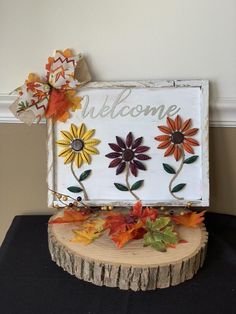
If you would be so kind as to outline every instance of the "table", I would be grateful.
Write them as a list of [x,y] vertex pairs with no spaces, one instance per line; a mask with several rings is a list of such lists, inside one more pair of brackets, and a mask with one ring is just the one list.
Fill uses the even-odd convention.
[[0,314],[7,314],[57,314],[111,314],[147,314],[152,313],[159,314],[193,314],[198,313],[231,314],[236,313],[236,217],[227,215],[208,213],[206,219],[206,225],[209,232],[209,240],[207,257],[204,266],[193,279],[171,288],[145,292],[122,291],[116,288],[99,287],[79,280],[65,272],[51,261],[48,250],[47,239],[47,223],[49,216],[16,216],[13,221],[0,250]]

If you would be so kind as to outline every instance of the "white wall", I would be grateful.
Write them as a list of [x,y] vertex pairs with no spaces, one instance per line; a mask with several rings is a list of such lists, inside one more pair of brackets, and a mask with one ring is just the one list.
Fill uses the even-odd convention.
[[236,0],[108,0],[72,0],[68,1],[54,0],[0,0],[0,67],[1,71],[0,82],[0,92],[7,92],[22,84],[30,71],[42,73],[47,57],[56,49],[70,47],[87,54],[94,80],[99,80],[167,78],[204,78],[212,80],[212,96],[221,102],[218,97],[230,99],[236,102]]

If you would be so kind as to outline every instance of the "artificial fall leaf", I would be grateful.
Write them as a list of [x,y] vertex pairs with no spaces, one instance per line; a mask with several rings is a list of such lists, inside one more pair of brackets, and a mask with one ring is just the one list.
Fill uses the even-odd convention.
[[68,58],[73,56],[74,55],[72,50],[68,48],[63,51],[59,51],[64,55],[64,57]]
[[121,213],[109,213],[109,215],[107,215],[105,222],[105,228],[108,229],[109,229],[109,235],[111,235],[118,232],[124,232],[126,231],[126,227],[128,223],[127,220],[127,215],[125,215]]
[[71,109],[74,113],[74,111],[81,108],[81,103],[82,97],[76,96],[77,91],[75,90],[68,90],[66,93],[67,97],[71,104]]
[[89,215],[90,214],[81,211],[73,210],[64,210],[64,214],[62,217],[58,217],[54,219],[49,221],[49,224],[54,224],[69,223],[80,222],[85,220],[88,219]]
[[133,208],[131,212],[130,213],[131,216],[134,216],[140,218],[145,224],[147,220],[147,219],[154,220],[157,218],[158,214],[157,210],[154,208],[149,208],[147,207],[143,209],[141,201],[137,201],[133,206]]
[[168,246],[174,248],[175,246],[179,241],[177,233],[174,230],[174,226],[170,218],[168,217],[161,217],[155,220],[156,221],[147,220],[146,225],[147,232],[144,236],[144,246],[150,246],[158,251],[162,252],[166,252]]
[[43,82],[39,75],[38,75],[34,73],[29,73],[28,77],[26,81],[26,83],[41,82]]
[[193,212],[188,213],[184,215],[174,216],[172,216],[172,220],[177,224],[179,224],[183,225],[187,227],[195,228],[201,223],[204,221],[204,213],[207,211],[203,211],[199,213]]
[[111,238],[115,243],[118,248],[122,248],[127,242],[133,239],[138,239],[142,238],[145,232],[146,232],[144,228],[143,229],[144,223],[141,221],[132,226],[131,228],[123,232],[118,232],[112,235]]
[[79,243],[81,243],[87,245],[89,244],[100,236],[104,230],[104,226],[105,222],[104,220],[100,218],[96,218],[96,219],[83,223],[80,229],[78,230],[73,230],[73,231],[75,234],[75,236],[72,242]]
[[68,99],[65,91],[53,88],[52,88],[50,93],[50,97],[48,101],[48,106],[45,115],[46,118],[53,118],[54,120],[58,120],[64,113],[68,111],[71,105],[69,99]]

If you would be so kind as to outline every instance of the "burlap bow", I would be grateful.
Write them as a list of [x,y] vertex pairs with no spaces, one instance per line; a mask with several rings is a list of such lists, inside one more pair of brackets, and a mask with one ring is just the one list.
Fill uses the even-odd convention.
[[81,54],[74,56],[71,50],[68,49],[63,51],[56,51],[54,57],[49,57],[46,66],[46,75],[42,78],[35,74],[29,74],[28,78],[23,85],[15,90],[18,95],[17,100],[9,107],[13,114],[23,122],[31,125],[35,119],[39,123],[42,117],[51,118],[55,120],[66,121],[69,116],[69,109],[75,110],[80,108],[81,97],[76,96],[78,86],[80,87],[91,80],[91,77],[86,63]]

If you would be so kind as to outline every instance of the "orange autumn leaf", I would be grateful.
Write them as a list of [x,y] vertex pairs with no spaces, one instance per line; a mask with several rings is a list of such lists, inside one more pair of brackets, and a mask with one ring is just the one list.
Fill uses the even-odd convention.
[[188,227],[195,228],[201,223],[204,221],[204,213],[207,211],[203,211],[199,213],[193,212],[185,214],[186,215],[173,216],[172,219],[176,224],[180,224],[185,226]]
[[73,57],[73,55],[74,55],[72,50],[68,48],[63,51],[59,51],[65,56],[63,57],[70,58],[68,57]]
[[27,80],[24,82],[28,83],[41,82],[43,82],[39,75],[38,75],[34,73],[29,73]]
[[142,238],[145,232],[144,228],[143,230],[144,223],[141,221],[132,226],[131,228],[126,231],[113,234],[111,237],[111,238],[115,243],[118,248],[122,248],[127,242],[133,239],[138,239]]
[[68,90],[66,93],[67,98],[69,101],[71,105],[71,108],[70,109],[74,112],[76,110],[81,108],[81,103],[82,97],[78,96],[76,96],[77,92],[76,90]]
[[89,216],[89,214],[80,211],[72,210],[65,210],[63,216],[55,218],[55,219],[49,221],[49,224],[56,224],[67,223],[80,222],[86,220]]
[[65,92],[63,90],[59,90],[54,88],[52,88],[50,95],[49,102],[48,100],[48,105],[45,116],[47,117],[45,118],[52,118],[55,120],[57,120],[64,115],[64,113],[68,111],[70,107],[70,102],[67,97]]

